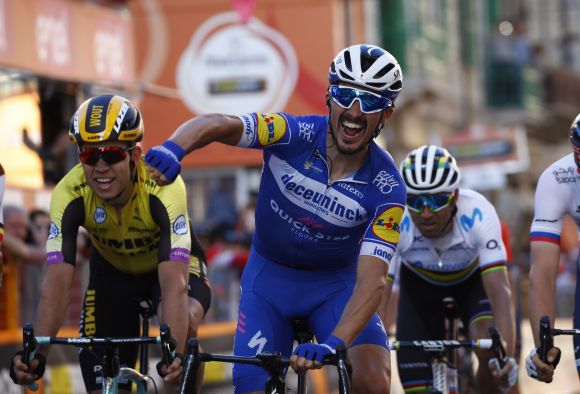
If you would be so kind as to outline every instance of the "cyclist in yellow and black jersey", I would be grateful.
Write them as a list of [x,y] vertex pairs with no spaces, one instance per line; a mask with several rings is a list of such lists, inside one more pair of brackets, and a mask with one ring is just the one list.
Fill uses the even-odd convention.
[[[81,226],[87,230],[92,240],[89,283],[85,294],[80,330],[81,336],[110,337],[139,337],[139,302],[148,299],[159,313],[160,321],[168,324],[177,342],[177,352],[183,352],[186,338],[194,335],[210,304],[210,292],[206,274],[204,253],[192,230],[187,213],[185,185],[181,179],[170,186],[160,187],[151,180],[141,157],[142,149],[137,143],[143,136],[143,123],[138,109],[128,100],[119,96],[103,95],[85,101],[78,109],[71,122],[70,137],[78,144],[80,163],[61,180],[53,191],[50,213],[51,224],[47,248],[47,271],[35,326],[37,335],[56,336],[69,303],[75,262],[77,233]],[[35,359],[26,367],[18,354],[12,359],[11,376],[16,383],[27,384],[42,376],[48,348],[40,348]],[[99,360],[83,349],[78,355],[87,392],[100,392]],[[181,360],[176,359],[172,364],[161,369],[167,383],[176,383],[181,373]],[[137,358],[137,347],[121,347],[119,354],[121,363],[133,367]],[[122,388],[129,391],[131,384],[124,384]]]

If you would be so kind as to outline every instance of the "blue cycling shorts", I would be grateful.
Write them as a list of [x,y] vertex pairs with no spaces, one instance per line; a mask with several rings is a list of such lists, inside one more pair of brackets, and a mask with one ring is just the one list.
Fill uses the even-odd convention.
[[[304,318],[320,343],[324,341],[334,330],[352,293],[356,277],[356,267],[345,267],[332,270],[303,270],[283,266],[265,258],[252,249],[249,260],[245,268],[241,283],[242,290],[234,346],[234,354],[241,356],[252,356],[262,352],[280,352],[285,356],[291,355],[294,340],[293,321]],[[267,373],[259,367],[235,364],[233,370],[234,392],[237,394],[264,390]],[[351,346],[362,344],[373,344],[387,348],[387,338],[383,324],[375,313],[367,325]]]

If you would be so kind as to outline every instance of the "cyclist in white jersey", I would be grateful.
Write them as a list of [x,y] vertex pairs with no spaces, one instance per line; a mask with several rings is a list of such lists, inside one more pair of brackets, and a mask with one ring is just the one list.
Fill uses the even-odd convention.
[[[477,378],[482,393],[494,393],[500,388],[505,393],[517,382],[518,367],[514,359],[514,314],[506,266],[506,252],[502,239],[500,221],[494,208],[485,197],[473,190],[459,189],[460,175],[455,159],[443,148],[429,144],[412,151],[402,163],[400,170],[407,187],[407,207],[401,226],[401,239],[389,271],[389,283],[397,276],[400,288],[396,331],[398,340],[444,339],[444,317],[441,302],[444,297],[453,297],[457,302],[459,315],[471,338],[489,338],[488,326],[496,325],[507,343],[508,363],[501,372],[489,351],[477,351],[480,362]],[[399,350],[397,354],[399,373],[405,392],[428,392],[433,379],[428,356],[419,351]],[[382,303],[381,317],[385,316],[390,292],[389,285]]]
[[[553,324],[555,316],[555,304],[556,280],[560,256],[560,239],[564,216],[569,214],[580,228],[580,113],[572,123],[570,130],[570,141],[574,151],[550,165],[541,175],[537,184],[535,199],[535,212],[530,232],[531,266],[529,277],[530,281],[530,321],[534,335],[535,344],[539,347],[539,321],[542,315],[547,315]],[[537,349],[533,348],[526,359],[526,368],[529,376],[548,383],[552,381],[555,368],[560,360],[560,349],[556,348],[550,349],[548,355],[548,363],[542,362],[537,354]],[[580,304],[578,300],[580,296],[580,288],[577,284],[575,297],[574,328],[580,328]],[[574,345],[577,371],[580,371],[580,338],[574,336]]]
[[[5,176],[4,169],[0,163],[0,248],[2,247],[3,240],[4,236],[3,211],[3,199],[5,188]],[[3,279],[3,258],[1,250],[0,251],[0,287],[2,287]]]

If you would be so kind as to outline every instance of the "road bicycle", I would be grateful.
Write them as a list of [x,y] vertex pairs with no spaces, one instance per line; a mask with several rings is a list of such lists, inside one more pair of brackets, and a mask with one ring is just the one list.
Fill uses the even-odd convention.
[[[290,364],[290,359],[282,356],[281,352],[272,352],[260,353],[253,357],[205,353],[199,352],[199,341],[195,338],[189,338],[187,345],[188,350],[184,362],[183,382],[180,388],[179,394],[195,393],[197,388],[196,375],[197,369],[202,362],[217,362],[247,364],[261,367],[269,374],[265,384],[265,392],[269,394],[286,394],[285,376]],[[337,346],[336,354],[324,359],[323,366],[332,365],[337,366],[339,394],[350,394],[350,367],[347,362],[347,350],[345,346]],[[313,334],[301,319],[294,322],[296,340],[300,343],[312,342]],[[297,394],[306,394],[306,372],[298,373]]]
[[[96,337],[61,337],[35,336],[32,325],[27,323],[23,328],[23,351],[22,360],[26,365],[33,358],[38,345],[64,345],[73,346],[89,350],[96,349],[103,350],[103,354],[100,358],[102,366],[101,370],[102,378],[102,394],[117,394],[119,381],[128,380],[136,384],[137,394],[147,394],[147,383],[151,382],[155,392],[157,393],[157,388],[153,379],[146,374],[129,367],[121,367],[118,352],[120,346],[135,345],[141,346],[152,344],[159,344],[164,359],[171,363],[175,356],[175,342],[171,335],[170,328],[165,324],[160,325],[160,335],[155,337],[100,338]],[[38,384],[34,383],[28,386],[31,391],[38,391]],[[141,370],[147,371],[146,366],[141,365]],[[143,353],[141,357],[148,361]]]
[[457,366],[458,361],[456,351],[462,348],[468,352],[477,349],[483,349],[492,350],[498,359],[501,369],[507,364],[507,355],[498,330],[494,327],[489,327],[490,339],[462,340],[456,339],[458,333],[456,304],[454,299],[448,296],[442,300],[444,314],[445,334],[446,338],[441,340],[416,340],[394,341],[389,343],[389,350],[412,349],[419,349],[426,353],[430,356],[433,378],[432,386],[428,388],[428,392],[444,394],[451,393],[459,394],[463,391]]

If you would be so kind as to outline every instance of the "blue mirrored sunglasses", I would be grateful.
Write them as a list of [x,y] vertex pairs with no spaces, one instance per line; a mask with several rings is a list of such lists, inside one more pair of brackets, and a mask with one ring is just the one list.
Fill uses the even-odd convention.
[[408,208],[412,211],[416,213],[421,213],[426,206],[431,212],[437,212],[447,207],[451,202],[453,198],[453,192],[448,194],[424,195],[408,195],[406,204]]
[[359,100],[361,111],[365,113],[375,113],[383,110],[392,104],[391,100],[382,96],[370,92],[364,91],[349,87],[334,85],[329,86],[329,93],[334,102],[343,108],[347,109],[351,107],[355,100]]

